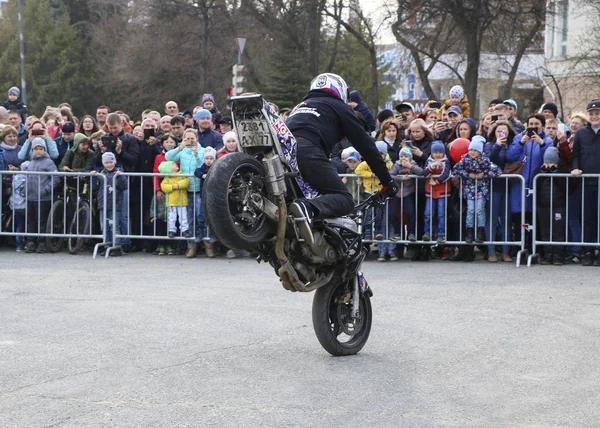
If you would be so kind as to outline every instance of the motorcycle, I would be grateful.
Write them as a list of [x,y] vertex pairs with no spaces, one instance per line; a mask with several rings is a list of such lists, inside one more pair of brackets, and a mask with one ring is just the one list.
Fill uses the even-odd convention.
[[314,240],[306,243],[299,234],[297,222],[301,220],[288,213],[288,206],[297,199],[315,197],[318,193],[299,175],[296,157],[296,141],[284,122],[274,112],[261,95],[248,95],[231,98],[232,121],[239,140],[239,151],[220,158],[209,170],[203,188],[203,203],[208,226],[217,239],[227,247],[237,250],[248,250],[257,255],[257,260],[269,263],[274,269],[285,289],[294,292],[315,292],[312,308],[312,320],[315,333],[322,347],[335,357],[357,354],[367,342],[372,324],[371,290],[361,270],[361,264],[368,253],[362,242],[362,213],[382,203],[380,195],[375,193],[356,207],[354,214],[339,218],[315,219],[310,223]]

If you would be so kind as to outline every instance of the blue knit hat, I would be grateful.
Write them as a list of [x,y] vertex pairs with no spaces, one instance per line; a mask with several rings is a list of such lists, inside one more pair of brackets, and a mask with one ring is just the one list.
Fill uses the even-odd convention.
[[21,96],[20,95],[20,89],[16,87],[11,87],[8,91],[8,95],[15,95],[17,97]]
[[483,153],[483,148],[486,141],[484,137],[477,135],[478,136],[474,136],[469,146],[469,150],[475,150],[481,153]]
[[376,146],[378,150],[381,154],[387,154],[388,152],[388,144],[382,141],[377,141],[376,144]]
[[208,118],[212,119],[212,114],[209,110],[203,109],[201,110],[199,110],[196,114],[195,120],[198,121],[203,118]]
[[431,153],[435,153],[440,152],[445,153],[445,149],[444,144],[440,141],[434,141],[431,146]]
[[399,155],[400,156],[406,156],[410,158],[411,160],[413,159],[413,155],[411,150],[407,147],[404,147],[400,150]]

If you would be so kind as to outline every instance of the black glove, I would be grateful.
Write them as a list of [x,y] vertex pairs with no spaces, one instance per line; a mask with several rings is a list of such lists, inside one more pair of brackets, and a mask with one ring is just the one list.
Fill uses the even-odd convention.
[[395,196],[399,191],[399,187],[397,183],[393,180],[392,181],[382,187],[379,193],[381,196],[383,200]]

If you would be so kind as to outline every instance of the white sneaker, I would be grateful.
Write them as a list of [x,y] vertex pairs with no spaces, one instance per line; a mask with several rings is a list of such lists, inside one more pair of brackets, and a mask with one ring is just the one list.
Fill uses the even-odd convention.
[[303,202],[298,201],[291,204],[289,208],[290,211],[295,218],[296,223],[300,236],[306,244],[310,245],[314,245],[314,237],[312,233],[311,226],[311,217],[308,210]]
[[228,250],[226,254],[226,258],[231,259],[233,259],[237,257],[237,256],[234,250],[230,249],[231,250]]

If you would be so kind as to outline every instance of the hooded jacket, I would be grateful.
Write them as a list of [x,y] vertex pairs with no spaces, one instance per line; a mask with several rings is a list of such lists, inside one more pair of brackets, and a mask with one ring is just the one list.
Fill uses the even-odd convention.
[[[27,139],[18,154],[19,159],[23,161],[28,160],[32,160],[33,156],[33,153],[30,139]],[[45,144],[46,142],[47,153],[52,160],[56,160],[59,156],[59,152],[55,141],[50,138],[44,138]]]
[[374,117],[366,104],[362,99],[358,90],[350,91],[350,101],[357,103],[357,106],[353,109],[362,114],[368,126],[368,131],[371,132],[375,131],[376,127],[376,122]]
[[27,106],[24,104],[22,100],[21,95],[19,95],[17,99],[13,102],[7,99],[4,103],[3,106],[8,110],[14,110],[18,111],[21,116],[23,122],[25,122],[26,118],[27,118],[28,110]]
[[[185,174],[194,174],[195,170],[203,165],[204,161],[204,148],[197,142],[197,153],[193,152],[192,148],[188,147],[183,148],[179,147],[169,151],[165,155],[165,159],[168,161],[180,162],[180,170]],[[188,191],[193,192],[197,192],[201,190],[201,186],[200,179],[194,178],[190,183]]]
[[[173,207],[188,206],[188,199],[187,190],[190,185],[190,179],[187,177],[168,176],[162,179],[161,186],[162,191],[166,194],[166,207]],[[172,168],[173,162],[168,161],[160,164],[159,167],[159,172],[162,174],[172,174]],[[173,189],[173,185],[178,184],[179,189]],[[183,174],[179,170],[177,174]]]
[[[467,95],[465,93],[460,103],[459,107],[460,107],[462,112],[463,118],[470,118],[470,106]],[[442,113],[443,109],[445,109],[449,108],[452,104],[451,100],[449,99],[444,102],[443,106],[439,109],[438,114],[438,121],[442,121]]]
[[66,152],[59,166],[59,171],[63,171],[65,166],[69,167],[74,172],[85,172],[93,170],[95,155],[90,146],[87,152],[83,153],[79,152],[78,147],[84,140],[89,142],[88,143],[91,147],[91,141],[83,134],[79,133],[74,136],[72,149]]
[[[51,201],[52,197],[52,190],[59,182],[59,176],[53,175],[42,175],[28,174],[27,178],[26,187],[27,192],[26,195],[27,200],[31,202],[46,201]],[[56,172],[57,170],[55,163],[51,159],[47,152],[46,152],[39,158],[33,158],[30,163],[27,169],[27,172]]]
[[[488,199],[489,195],[489,186],[490,178],[499,176],[503,171],[496,165],[482,152],[478,158],[472,158],[467,152],[454,167],[453,170],[454,175],[462,178],[463,196],[466,200],[484,199]],[[470,178],[468,174],[479,174],[483,174],[483,178],[479,179]]]
[[223,141],[222,135],[211,129],[203,131],[198,130],[198,141],[203,148],[208,147],[209,146],[213,148],[218,151],[224,146]]
[[415,161],[411,160],[411,168],[404,168],[399,160],[395,162],[390,170],[390,174],[400,188],[399,192],[396,196],[400,198],[408,196],[414,193],[416,186],[415,186],[417,179],[415,178],[404,181],[403,178],[404,175],[408,175],[423,176],[423,169],[419,167]]

